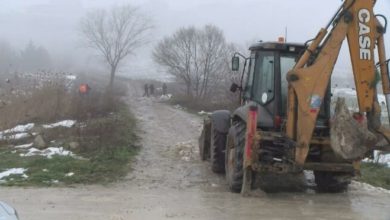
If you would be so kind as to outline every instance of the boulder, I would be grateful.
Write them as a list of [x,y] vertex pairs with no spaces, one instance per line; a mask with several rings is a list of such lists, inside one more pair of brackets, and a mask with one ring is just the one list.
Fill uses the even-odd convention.
[[330,137],[331,147],[336,154],[347,160],[353,161],[354,160],[364,158],[367,152],[375,146],[378,141],[375,135],[371,131],[367,129],[367,125],[364,121],[360,122],[351,115],[344,98],[338,98],[336,102],[335,113],[334,117],[331,124],[331,135]]
[[35,147],[39,149],[45,149],[47,146],[47,144],[43,138],[42,135],[39,135],[35,137],[34,142],[33,142]]

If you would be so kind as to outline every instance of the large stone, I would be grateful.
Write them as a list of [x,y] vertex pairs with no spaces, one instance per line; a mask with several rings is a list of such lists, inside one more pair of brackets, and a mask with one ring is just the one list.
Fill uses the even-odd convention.
[[34,146],[39,149],[44,149],[48,146],[47,145],[45,141],[42,136],[43,135],[39,135],[35,137],[34,142]]
[[78,149],[80,146],[81,145],[77,142],[71,142],[67,145],[69,145],[69,149],[72,150]]
[[378,141],[375,135],[368,129],[365,121],[358,122],[357,119],[354,119],[349,110],[345,102],[345,98],[338,98],[336,104],[335,110],[335,114],[331,124],[331,134],[330,138],[331,146],[334,152],[346,160],[350,160],[352,161],[357,159],[364,158],[366,154]]

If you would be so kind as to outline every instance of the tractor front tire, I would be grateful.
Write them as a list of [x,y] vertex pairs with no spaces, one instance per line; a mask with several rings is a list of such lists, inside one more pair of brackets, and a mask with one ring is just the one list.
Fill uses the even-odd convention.
[[210,135],[211,131],[210,132],[211,126],[211,122],[210,122],[207,120],[205,120],[204,123],[201,135],[199,138],[199,149],[200,159],[203,161],[208,160],[210,157],[210,139],[211,139]]
[[225,156],[225,163],[226,177],[229,187],[230,191],[237,193],[241,192],[243,181],[243,155],[245,143],[245,139],[246,127],[245,123],[239,122],[233,125],[230,129],[228,134],[227,141]]
[[211,124],[211,138],[210,145],[211,143],[210,152],[210,156],[211,168],[214,173],[224,173],[225,171],[225,152],[226,140],[227,134],[225,133],[220,132]]

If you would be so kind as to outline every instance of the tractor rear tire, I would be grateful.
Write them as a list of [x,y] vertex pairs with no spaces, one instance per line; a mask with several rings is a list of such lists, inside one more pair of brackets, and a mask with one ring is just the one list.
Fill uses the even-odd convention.
[[211,127],[211,123],[205,119],[201,135],[199,139],[199,149],[200,159],[203,161],[208,160],[210,157],[210,139],[211,139],[210,135],[211,131],[210,132]]
[[[342,192],[347,190],[353,176],[353,173],[338,172],[320,171],[314,171],[315,181],[317,188],[317,192],[328,193],[337,193]],[[346,161],[340,157],[335,154],[331,149],[324,149],[321,151],[320,162],[341,163],[345,163]]]
[[229,131],[227,140],[225,156],[225,162],[226,178],[231,192],[237,193],[241,192],[243,181],[243,172],[244,174],[243,165],[243,157],[245,142],[246,125],[242,122],[238,122],[231,127]]
[[337,193],[346,191],[351,181],[350,180],[351,174],[336,172],[316,171],[314,171],[315,178],[315,182],[317,186],[317,190],[318,192],[327,193]]
[[210,152],[210,156],[211,168],[214,173],[224,173],[225,171],[225,151],[227,134],[225,133],[220,132],[211,124],[211,138],[210,145],[211,143]]

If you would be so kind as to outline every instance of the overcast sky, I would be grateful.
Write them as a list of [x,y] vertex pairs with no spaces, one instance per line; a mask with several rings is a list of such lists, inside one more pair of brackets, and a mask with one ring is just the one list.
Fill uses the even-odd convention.
[[[77,32],[80,18],[89,10],[96,8],[108,8],[113,5],[132,4],[140,7],[142,11],[150,16],[156,28],[153,32],[153,42],[156,42],[165,36],[171,34],[179,27],[192,25],[199,26],[207,24],[213,24],[221,28],[224,32],[228,41],[243,45],[247,45],[254,41],[261,40],[276,40],[278,36],[284,35],[286,26],[288,30],[288,41],[303,42],[315,36],[319,29],[325,25],[340,5],[341,0],[241,0],[237,1],[223,0],[95,0],[1,0],[0,15],[0,39],[6,40],[16,47],[21,47],[31,40],[46,47],[53,54],[60,55],[80,53],[80,42]],[[151,66],[149,58],[152,45],[138,52],[138,56],[128,61],[128,67],[121,71],[131,74],[139,73],[144,74],[155,72],[155,66]],[[378,0],[375,12],[384,14],[390,18],[390,0]],[[337,66],[339,71],[345,70],[349,58],[345,52],[340,56],[341,63]],[[390,56],[390,33],[386,36],[387,50]],[[92,56],[87,56],[88,59],[96,59]]]

